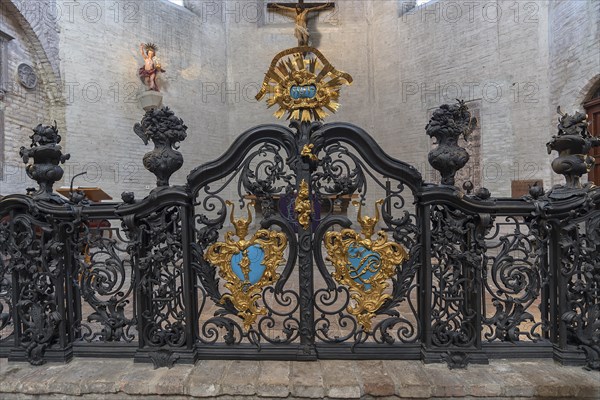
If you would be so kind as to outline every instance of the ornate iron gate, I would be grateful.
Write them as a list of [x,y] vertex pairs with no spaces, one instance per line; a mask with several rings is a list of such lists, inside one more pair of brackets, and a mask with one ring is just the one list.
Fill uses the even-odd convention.
[[[5,197],[0,203],[0,356],[37,364],[80,356],[129,357],[163,366],[205,358],[278,359],[355,358],[423,359],[427,362],[445,361],[452,367],[485,362],[491,357],[554,357],[562,362],[598,368],[600,320],[599,191],[577,182],[583,170],[565,172],[568,184],[546,193],[535,185],[523,199],[495,199],[483,188],[472,194],[454,186],[454,176],[464,155],[454,139],[468,131],[472,121],[463,103],[438,109],[426,131],[437,138],[440,146],[429,155],[432,165],[442,172],[443,184],[426,184],[416,169],[387,155],[373,138],[358,127],[344,123],[292,122],[291,126],[263,125],[242,133],[223,156],[190,172],[185,186],[169,186],[169,177],[184,161],[173,145],[186,138],[186,126],[167,108],[149,111],[135,131],[157,147],[144,158],[144,165],[157,176],[157,188],[141,201],[124,192],[122,203],[89,203],[76,191],[67,201],[52,192],[52,184],[62,177],[60,139],[56,127],[36,127],[31,148],[20,150],[30,176],[39,183],[39,191]],[[557,143],[569,136],[590,144],[584,118],[564,116],[550,148],[562,149]],[[557,169],[572,156],[565,153],[554,164]]]

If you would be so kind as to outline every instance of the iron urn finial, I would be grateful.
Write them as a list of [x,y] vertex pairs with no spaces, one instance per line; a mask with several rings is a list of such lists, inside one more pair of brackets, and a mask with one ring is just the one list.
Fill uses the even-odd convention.
[[[21,147],[19,154],[26,165],[26,172],[28,176],[39,184],[39,189],[30,193],[35,199],[50,200],[53,196],[53,187],[54,183],[62,179],[64,172],[60,164],[64,164],[70,157],[70,154],[63,154],[62,149],[60,145],[61,137],[58,133],[58,129],[55,121],[53,126],[44,126],[41,124],[33,129],[32,142],[29,148]],[[32,157],[35,162],[32,164],[27,164]]]
[[178,150],[179,147],[177,143],[183,141],[187,136],[187,128],[182,119],[178,118],[167,106],[159,109],[148,110],[140,123],[135,124],[134,131],[144,142],[147,145],[150,140],[156,145],[154,150],[145,154],[143,161],[144,167],[151,172],[157,177],[157,188],[168,187],[171,175],[181,168],[184,162],[182,154]]

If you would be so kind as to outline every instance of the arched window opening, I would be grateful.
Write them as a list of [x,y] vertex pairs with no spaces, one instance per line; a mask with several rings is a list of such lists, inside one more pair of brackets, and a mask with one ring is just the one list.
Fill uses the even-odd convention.
[[[590,95],[587,97],[588,101],[583,104],[589,123],[589,131],[592,136],[600,136],[600,80],[594,85],[590,91]],[[592,169],[588,175],[588,180],[596,185],[600,185],[600,148],[596,147],[591,150],[590,155],[596,157],[596,164]]]

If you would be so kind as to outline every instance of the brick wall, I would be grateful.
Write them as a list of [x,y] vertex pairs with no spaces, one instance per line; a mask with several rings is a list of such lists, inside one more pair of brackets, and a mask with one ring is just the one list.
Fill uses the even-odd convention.
[[[545,144],[549,137],[547,118],[549,107],[548,56],[548,2],[542,1],[509,3],[495,0],[474,2],[434,1],[408,11],[414,2],[380,1],[338,1],[336,11],[323,13],[313,20],[312,27],[316,44],[336,67],[352,74],[355,81],[353,85],[342,90],[342,106],[338,114],[330,117],[327,121],[348,121],[363,127],[379,140],[390,154],[416,166],[426,177],[430,175],[427,159],[430,143],[424,129],[431,109],[458,97],[479,104],[481,132],[481,182],[496,196],[510,196],[510,180],[535,178],[550,183],[549,157],[545,153]],[[229,2],[222,13],[228,27],[228,80],[230,87],[259,83],[270,59],[278,50],[295,45],[292,21],[281,17],[272,17],[263,9],[263,19],[245,18],[244,8]],[[251,98],[229,99],[231,133],[240,132],[246,127],[269,120],[269,112]]]
[[547,1],[523,2],[483,1],[471,2],[433,1],[413,9],[399,18],[395,18],[392,5],[388,3],[389,11],[381,13],[377,24],[382,30],[378,37],[388,38],[386,45],[377,47],[376,59],[390,60],[379,75],[377,90],[386,120],[394,119],[396,123],[384,124],[384,143],[397,156],[423,169],[428,169],[426,157],[430,142],[424,131],[429,111],[440,104],[451,102],[458,97],[478,104],[480,132],[481,170],[482,184],[491,190],[494,196],[510,196],[510,180],[530,177],[549,180],[549,165],[544,146],[548,138],[548,133],[538,116],[547,114],[547,77],[548,47],[546,43]]
[[143,154],[153,149],[151,145],[145,147],[133,131],[133,125],[141,120],[144,113],[137,100],[137,95],[146,89],[138,77],[138,68],[144,64],[139,48],[140,42],[152,42],[158,45],[158,55],[166,72],[159,75],[158,82],[164,97],[163,104],[172,108],[188,127],[188,137],[181,147],[185,160],[184,166],[170,181],[174,184],[184,184],[187,173],[198,164],[211,160],[223,152],[230,142],[226,127],[227,116],[225,104],[203,97],[203,87],[225,81],[225,26],[221,24],[204,24],[196,14],[186,9],[163,0],[150,1],[131,0],[112,2],[97,2],[85,9],[85,1],[81,3],[71,20],[61,19],[61,41],[60,52],[63,78],[68,89],[66,124],[69,136],[67,149],[72,156],[67,172],[67,177],[87,170],[87,176],[78,179],[76,184],[101,187],[118,200],[122,191],[132,191],[142,198],[155,184],[155,179],[142,165]]
[[[600,72],[599,28],[600,2],[589,0],[569,0],[550,2],[543,0],[507,2],[498,0],[468,2],[437,0],[413,8],[414,0],[339,0],[335,11],[323,12],[310,23],[314,42],[337,68],[353,75],[354,85],[342,89],[341,110],[326,121],[347,121],[367,129],[391,155],[417,166],[426,178],[431,176],[426,157],[431,145],[424,129],[432,109],[459,97],[477,105],[480,124],[480,180],[496,196],[510,196],[511,180],[543,179],[546,188],[560,181],[548,168],[553,157],[546,154],[545,144],[555,132],[555,110],[559,102],[568,113],[579,107]],[[267,1],[185,0],[187,9],[162,0],[82,1],[76,3],[59,0],[54,8],[61,13],[55,25],[30,23],[30,29],[38,34],[45,54],[54,54],[57,46],[66,118],[62,127],[68,151],[72,153],[66,177],[87,169],[89,175],[78,184],[103,186],[113,197],[128,189],[142,196],[154,183],[151,175],[143,169],[141,159],[148,150],[132,132],[132,125],[143,117],[135,97],[143,87],[135,72],[142,62],[138,48],[141,41],[155,42],[167,73],[160,77],[166,103],[189,125],[189,136],[182,148],[187,163],[173,179],[173,183],[182,183],[189,169],[219,156],[239,133],[256,124],[276,122],[264,103],[253,100],[272,58],[279,50],[296,45],[291,19],[265,11]],[[6,110],[7,119],[23,119],[7,127],[7,154],[22,145],[30,128],[51,114],[61,116],[59,106],[31,102],[18,110]],[[26,47],[24,38],[19,43],[23,57],[40,58],[34,46]],[[56,56],[47,62],[54,67]]]
[[[33,186],[33,182],[27,178],[18,153],[21,146],[28,146],[30,142],[31,129],[39,123],[50,124],[53,119],[63,128],[60,133],[64,134],[64,107],[60,97],[57,93],[58,83],[58,76],[52,65],[58,66],[58,57],[48,58],[44,45],[34,31],[30,22],[34,22],[38,16],[30,12],[27,20],[17,7],[25,3],[3,2],[0,8],[0,30],[12,38],[5,46],[7,65],[6,72],[2,78],[7,93],[0,102],[0,107],[4,113],[3,148],[3,175],[0,184],[0,193],[4,195],[12,193],[23,193],[25,188]],[[26,89],[17,80],[17,66],[22,63],[27,63],[33,67],[38,78],[38,83],[36,89]],[[50,23],[36,23],[37,31],[56,31]],[[49,33],[47,43],[52,42]],[[52,54],[51,48],[48,54]]]
[[[557,120],[556,106],[562,106],[562,111],[571,114],[575,111],[583,111],[582,105],[593,88],[600,80],[600,2],[592,0],[570,1],[561,0],[550,2],[549,10],[549,40],[550,54],[549,65],[547,69],[549,89],[548,130],[555,133]],[[564,178],[554,175],[553,184],[561,183]]]

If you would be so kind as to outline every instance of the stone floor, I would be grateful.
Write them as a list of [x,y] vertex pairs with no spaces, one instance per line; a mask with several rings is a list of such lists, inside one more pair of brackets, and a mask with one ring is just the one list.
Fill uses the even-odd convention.
[[177,365],[173,368],[153,370],[151,365],[134,363],[128,360],[77,359],[66,365],[50,364],[36,368],[24,363],[10,363],[0,358],[0,399],[164,399],[205,398],[232,399],[277,398],[299,399],[310,398],[404,398],[509,398],[600,399],[600,373],[587,371],[579,367],[562,367],[549,360],[536,361],[496,360],[489,365],[473,365],[463,370],[450,370],[442,364],[425,365],[417,361],[340,361],[298,362],[268,361],[200,361],[195,365]]

